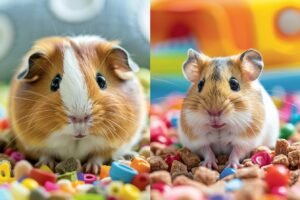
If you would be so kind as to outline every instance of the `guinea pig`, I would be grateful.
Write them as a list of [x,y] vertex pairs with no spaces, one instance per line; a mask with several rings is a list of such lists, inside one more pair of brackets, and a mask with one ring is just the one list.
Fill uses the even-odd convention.
[[77,37],[51,37],[38,40],[24,58],[11,83],[9,111],[12,127],[12,131],[21,149],[32,159],[38,159],[37,166],[45,164],[53,168],[58,160],[62,160],[72,157],[76,158],[85,163],[84,170],[88,172],[98,173],[99,167],[105,161],[122,157],[124,154],[132,152],[131,147],[138,142],[146,121],[146,101],[143,89],[138,79],[134,73],[140,69],[133,61],[126,50],[121,47],[115,40],[111,42],[97,36],[79,36]]
[[221,57],[211,58],[192,49],[188,49],[188,59],[183,63],[183,73],[186,79],[192,83],[183,101],[178,132],[179,138],[182,144],[203,157],[202,165],[211,168],[218,169],[216,155],[221,154],[225,154],[229,156],[226,166],[237,168],[241,159],[248,155],[253,148],[263,145],[273,147],[279,134],[279,117],[278,112],[270,96],[260,83],[258,79],[263,69],[263,60],[261,54],[254,49],[250,49],[238,55],[227,57]]

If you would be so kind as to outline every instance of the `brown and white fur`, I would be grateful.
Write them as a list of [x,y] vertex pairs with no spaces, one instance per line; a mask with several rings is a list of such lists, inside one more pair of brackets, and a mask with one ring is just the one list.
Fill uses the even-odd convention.
[[[39,40],[26,55],[20,67],[12,81],[9,110],[13,132],[21,148],[28,156],[39,160],[38,165],[45,164],[54,167],[56,160],[62,160],[72,157],[76,158],[86,163],[85,170],[98,174],[99,166],[106,160],[119,157],[129,152],[132,146],[136,144],[144,127],[146,114],[145,97],[140,83],[133,72],[137,71],[138,67],[131,59],[128,53],[115,42],[110,42],[96,36],[79,36],[77,37],[52,37]],[[54,78],[58,73],[61,77],[58,91],[51,91],[50,86]],[[108,86],[102,90],[96,80],[97,73],[101,73],[105,79]]]
[[[179,133],[179,137],[182,144],[200,155],[204,158],[202,165],[212,168],[218,168],[217,163],[216,154],[225,154],[229,155],[229,159],[227,163],[227,167],[237,167],[241,158],[243,158],[254,148],[261,145],[274,146],[279,133],[279,121],[278,112],[271,98],[259,82],[258,78],[263,68],[263,61],[261,56],[256,50],[250,49],[239,55],[229,57],[211,58],[190,48],[188,52],[188,58],[183,67],[183,72],[186,78],[191,82],[191,86],[184,100],[180,118]],[[233,91],[229,83],[232,77],[239,82],[239,91]],[[202,80],[206,80],[200,92],[198,84]]]

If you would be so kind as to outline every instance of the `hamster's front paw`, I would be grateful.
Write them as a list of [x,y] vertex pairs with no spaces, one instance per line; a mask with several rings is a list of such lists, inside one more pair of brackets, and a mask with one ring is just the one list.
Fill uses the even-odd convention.
[[91,157],[91,159],[90,157],[84,165],[83,168],[84,172],[89,173],[98,174],[100,172],[100,168],[103,163],[103,159],[102,159],[98,157]]
[[201,165],[206,167],[210,169],[218,169],[218,164],[217,166],[218,161],[215,157],[215,156],[211,157],[206,157],[205,160],[200,163]]
[[39,159],[39,160],[35,165],[35,167],[39,167],[43,165],[47,165],[49,168],[53,170],[55,167],[57,163],[53,157],[52,156],[48,156],[49,155],[45,156],[41,156]]
[[239,158],[238,157],[230,156],[226,164],[226,167],[234,168],[237,169],[240,165]]

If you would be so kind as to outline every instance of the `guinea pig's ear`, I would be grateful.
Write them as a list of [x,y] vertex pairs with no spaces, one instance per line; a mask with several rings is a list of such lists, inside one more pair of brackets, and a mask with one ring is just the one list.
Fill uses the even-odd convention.
[[38,64],[37,66],[37,61],[44,57],[44,54],[40,52],[37,52],[32,54],[27,58],[25,59],[25,63],[23,68],[21,70],[17,76],[17,80],[18,79],[29,81],[34,81],[39,77],[37,77],[39,69]]
[[248,49],[250,50],[247,50],[241,54],[240,53],[239,59],[242,70],[245,77],[248,81],[253,81],[257,79],[261,73],[264,65],[263,62],[263,60],[261,54],[257,51],[253,49]]
[[205,55],[196,51],[193,49],[189,49],[187,55],[188,53],[188,57],[187,59],[183,64],[183,68],[182,66],[183,73],[186,79],[193,83],[199,81],[200,77],[201,68],[208,59],[209,58]]
[[119,78],[125,80],[130,79],[133,77],[133,73],[131,72],[135,72],[139,71],[139,67],[138,66],[131,58],[129,54],[126,50],[119,46],[114,46],[116,47],[113,47],[109,54],[109,61],[112,66],[114,71]]

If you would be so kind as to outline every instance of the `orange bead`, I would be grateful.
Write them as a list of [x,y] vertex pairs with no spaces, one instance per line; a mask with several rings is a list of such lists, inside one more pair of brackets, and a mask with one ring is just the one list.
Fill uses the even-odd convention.
[[100,179],[102,179],[109,176],[110,168],[110,166],[106,165],[102,165],[100,171]]
[[72,184],[73,188],[75,188],[79,185],[82,185],[86,183],[83,181],[73,181]]
[[150,165],[147,161],[142,158],[138,157],[134,157],[131,161],[131,165],[130,166],[136,170],[139,172],[137,173],[149,173],[150,171]]
[[72,186],[65,185],[61,185],[63,186],[60,186],[60,189],[65,192],[72,194],[75,194],[76,191],[75,190]]

